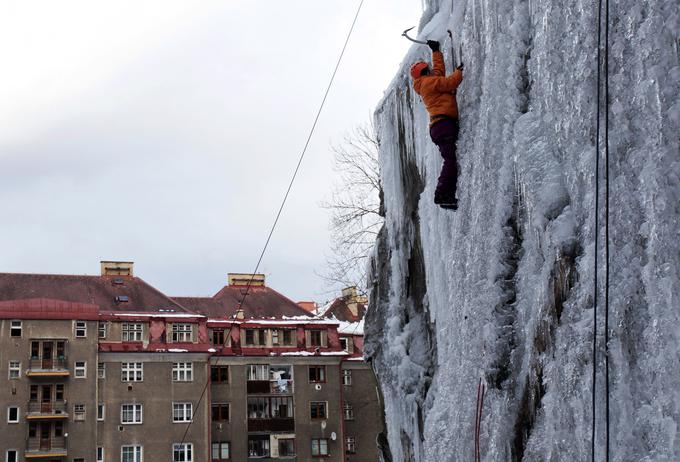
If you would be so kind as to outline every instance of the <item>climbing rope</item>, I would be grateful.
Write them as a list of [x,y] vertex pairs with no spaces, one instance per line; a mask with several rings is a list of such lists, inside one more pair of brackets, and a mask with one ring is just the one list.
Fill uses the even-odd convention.
[[600,121],[602,114],[602,107],[600,90],[602,85],[601,67],[602,57],[602,23],[603,1],[604,5],[605,40],[604,47],[604,95],[605,105],[604,116],[605,199],[605,309],[604,318],[605,340],[605,461],[609,461],[610,444],[609,387],[609,71],[608,59],[609,47],[609,0],[598,0],[598,24],[597,31],[598,35],[597,68],[597,105],[595,177],[595,244],[594,267],[594,282],[593,347],[592,414],[591,461],[595,462],[596,418],[597,349],[598,276],[599,230],[600,232],[599,217],[600,207],[599,203],[600,152]]
[[[269,233],[254,270],[251,275],[242,298],[237,306],[236,312],[231,318],[235,318],[237,313],[242,307],[248,295],[254,279],[269,244],[297,175],[318,122],[321,113],[333,83],[359,15],[363,4],[365,0],[361,0],[348,33],[320,105],[290,181]],[[206,377],[206,384],[193,411],[191,420],[187,425],[180,444],[184,444],[186,437],[210,383],[211,379],[208,372],[208,377]],[[227,342],[231,337],[231,333],[235,325],[233,321],[223,343],[222,347],[225,347]],[[215,362],[214,366],[218,366],[221,359],[219,356]]]

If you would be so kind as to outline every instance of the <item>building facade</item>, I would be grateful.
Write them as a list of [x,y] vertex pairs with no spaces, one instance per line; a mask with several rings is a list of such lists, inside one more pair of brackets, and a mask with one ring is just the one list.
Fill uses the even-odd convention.
[[101,276],[79,276],[0,274],[0,380],[6,381],[5,393],[0,394],[0,409],[6,410],[6,419],[0,420],[0,456],[7,462],[30,460],[65,461],[178,462],[279,459],[302,461],[378,461],[376,437],[382,430],[382,416],[374,377],[369,366],[361,360],[361,343],[342,332],[342,325],[334,320],[315,317],[264,284],[264,278],[231,274],[229,284],[212,297],[198,298],[168,297],[133,275],[131,262],[102,262]]

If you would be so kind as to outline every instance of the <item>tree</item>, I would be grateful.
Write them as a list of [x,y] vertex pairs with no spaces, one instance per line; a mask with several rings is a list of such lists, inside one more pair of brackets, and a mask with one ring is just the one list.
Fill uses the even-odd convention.
[[325,273],[321,275],[330,285],[355,286],[363,293],[366,287],[367,265],[369,255],[383,221],[381,206],[382,191],[379,179],[378,154],[378,141],[372,122],[357,126],[345,136],[342,143],[332,147],[334,154],[334,169],[338,174],[338,180],[333,187],[330,200],[321,204],[331,212],[330,228],[331,234],[331,254],[326,258],[327,262]]

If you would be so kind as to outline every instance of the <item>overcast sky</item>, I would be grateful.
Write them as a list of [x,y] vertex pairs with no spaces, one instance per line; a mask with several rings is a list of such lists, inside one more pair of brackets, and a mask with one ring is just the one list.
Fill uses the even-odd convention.
[[[135,260],[135,273],[169,295],[212,295],[225,284],[227,272],[252,272],[301,151],[360,0],[99,1],[28,2],[0,1],[0,214],[0,272],[98,274],[100,259]],[[271,286],[295,300],[326,300],[329,296],[320,277],[328,249],[328,212],[318,205],[328,197],[333,178],[331,149],[351,128],[368,120],[410,46],[399,34],[420,21],[420,0],[366,0],[301,169],[261,267]]]

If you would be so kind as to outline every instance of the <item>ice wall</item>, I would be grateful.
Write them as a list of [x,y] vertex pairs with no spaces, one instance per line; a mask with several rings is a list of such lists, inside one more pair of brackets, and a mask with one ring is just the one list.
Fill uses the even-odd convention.
[[[488,461],[590,461],[592,420],[594,255],[597,37],[597,1],[574,0],[433,0],[425,2],[419,37],[440,40],[449,66],[451,49],[446,30],[451,28],[456,49],[462,44],[465,74],[457,96],[461,113],[459,211],[445,211],[432,204],[433,191],[442,160],[429,138],[427,112],[412,89],[407,69],[414,60],[429,59],[429,48],[414,44],[376,113],[386,220],[375,249],[371,303],[366,326],[366,350],[378,374],[384,394],[390,448],[394,461],[474,461],[474,428],[478,380],[482,378],[487,386],[481,425],[481,459]],[[610,456],[613,461],[680,461],[680,200],[680,7],[677,1],[611,0],[610,13],[609,91],[610,95],[610,288]],[[604,460],[604,245],[599,250],[600,293],[596,399],[596,460]],[[601,225],[604,221],[604,174],[600,179]]]

